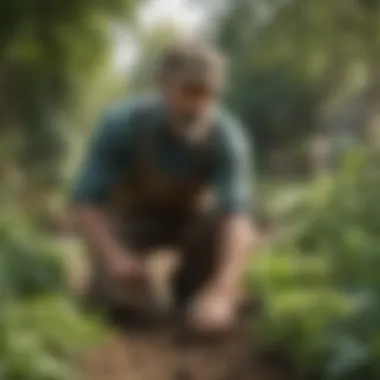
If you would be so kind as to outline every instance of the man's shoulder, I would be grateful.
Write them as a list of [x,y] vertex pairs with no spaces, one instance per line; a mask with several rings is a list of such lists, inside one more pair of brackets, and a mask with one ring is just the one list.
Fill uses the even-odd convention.
[[159,108],[159,102],[157,98],[148,94],[122,100],[105,110],[102,116],[101,129],[100,134],[108,140],[117,141],[133,140],[145,126],[147,126],[157,120],[156,114]]
[[110,121],[115,124],[124,124],[130,121],[139,121],[140,118],[146,117],[150,115],[159,110],[160,105],[159,98],[153,94],[143,94],[143,95],[127,98],[110,107],[106,112],[106,118]]

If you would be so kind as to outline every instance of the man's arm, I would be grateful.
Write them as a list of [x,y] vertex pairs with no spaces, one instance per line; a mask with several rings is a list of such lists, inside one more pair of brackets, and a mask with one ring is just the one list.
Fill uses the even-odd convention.
[[253,240],[253,227],[250,217],[250,208],[253,191],[252,186],[252,177],[253,171],[252,156],[248,141],[241,128],[238,124],[230,133],[221,146],[215,172],[215,187],[218,204],[221,215],[217,246],[219,259],[218,268],[212,281],[212,286],[226,293],[230,293],[232,297],[240,292],[243,277]]
[[98,254],[108,264],[113,268],[117,268],[120,264],[120,260],[125,257],[128,258],[128,254],[125,247],[121,245],[112,232],[108,219],[103,210],[97,207],[86,205],[79,205],[74,207],[73,214],[78,231],[84,239],[91,250],[94,254]]
[[189,321],[193,328],[202,332],[211,332],[219,333],[229,329],[234,321],[243,292],[243,278],[254,237],[249,215],[249,211],[252,191],[251,186],[251,158],[247,140],[238,129],[232,128],[218,143],[218,152],[213,175],[213,184],[220,214],[217,247],[217,267],[213,276],[199,294],[189,311]]
[[103,119],[91,140],[89,148],[72,193],[73,215],[77,229],[94,253],[98,254],[113,268],[122,270],[122,265],[128,257],[125,247],[121,245],[112,231],[105,209],[111,191],[126,169],[125,165],[128,158],[128,150],[130,142],[126,134],[115,115],[108,114]]

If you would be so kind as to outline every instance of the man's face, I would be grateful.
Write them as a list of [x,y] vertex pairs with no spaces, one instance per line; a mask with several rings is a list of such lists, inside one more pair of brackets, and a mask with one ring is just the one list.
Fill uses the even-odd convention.
[[218,96],[218,91],[207,84],[178,81],[173,80],[163,86],[164,95],[169,109],[171,121],[175,130],[181,135],[186,138],[191,138],[194,133],[198,133],[200,128],[207,128],[209,118],[211,114]]

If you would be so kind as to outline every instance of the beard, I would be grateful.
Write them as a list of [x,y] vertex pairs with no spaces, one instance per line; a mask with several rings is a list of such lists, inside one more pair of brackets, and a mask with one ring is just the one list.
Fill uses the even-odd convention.
[[203,136],[205,135],[209,128],[210,122],[210,118],[208,117],[191,114],[179,114],[174,116],[173,121],[173,131],[180,139],[186,143],[192,144],[202,139]]

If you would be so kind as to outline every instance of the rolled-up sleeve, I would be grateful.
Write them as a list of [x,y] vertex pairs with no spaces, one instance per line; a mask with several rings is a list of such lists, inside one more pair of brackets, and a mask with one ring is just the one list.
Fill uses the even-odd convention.
[[[125,158],[125,149],[123,146],[123,139],[117,119],[110,114],[106,114],[101,120],[91,139],[83,161],[77,175],[71,194],[72,202],[76,204],[93,204],[97,205],[104,204],[108,199],[110,192],[120,178],[123,173],[123,158]],[[124,141],[125,145],[128,141]]]

